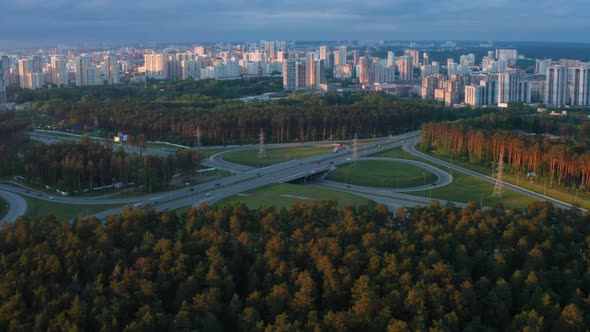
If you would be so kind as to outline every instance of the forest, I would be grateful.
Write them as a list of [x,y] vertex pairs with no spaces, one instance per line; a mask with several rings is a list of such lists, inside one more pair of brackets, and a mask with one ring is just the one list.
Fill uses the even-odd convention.
[[383,205],[339,208],[334,201],[315,201],[307,204],[295,203],[290,208],[249,210],[245,205],[191,208],[180,217],[173,212],[157,213],[151,208],[128,210],[103,222],[93,218],[64,223],[50,215],[3,224],[0,229],[0,331],[77,331],[299,331],[366,331],[449,330],[453,331],[508,330],[551,331],[556,330],[583,331],[590,327],[590,223],[587,217],[539,201],[522,210],[504,210],[500,205],[484,211],[474,204],[464,208],[440,205],[435,201],[428,207],[401,208],[393,213]]
[[[590,185],[590,122],[586,121],[576,125],[555,118],[539,117],[522,117],[511,115],[498,116],[491,115],[463,121],[438,123],[431,122],[423,125],[421,149],[449,156],[458,159],[491,167],[497,167],[499,160],[503,160],[505,172],[539,177],[557,185],[588,190]],[[512,128],[507,127],[508,122]]]
[[214,98],[231,99],[270,92],[282,92],[282,78],[278,78],[256,78],[236,80],[217,80],[209,79],[205,80],[163,81],[148,79],[144,84],[105,86],[89,86],[61,88],[29,89],[23,89],[16,87],[10,87],[7,92],[9,100],[19,103],[26,102],[39,102],[56,99],[74,101],[86,100],[103,101],[126,100],[124,101],[137,100],[146,101],[160,98],[169,99],[176,99],[185,94],[198,94]]
[[12,158],[17,152],[18,147],[28,139],[24,132],[29,125],[27,120],[16,117],[14,112],[0,112],[0,175],[13,175],[16,167],[15,158]]
[[198,94],[186,94],[178,99],[161,99],[154,101],[77,101],[52,100],[36,103],[35,114],[45,114],[56,121],[53,125],[63,129],[75,127],[90,127],[113,133],[123,130],[135,135],[143,134],[150,140],[163,140],[192,146],[196,144],[198,132],[204,145],[250,144],[257,142],[260,130],[264,130],[268,143],[282,143],[336,139],[352,139],[355,134],[364,138],[386,135],[419,129],[422,123],[429,121],[441,121],[476,116],[495,110],[450,110],[439,105],[416,101],[404,101],[383,93],[333,93],[321,96],[309,94],[296,93],[282,100],[244,102],[233,100],[216,99]]
[[32,184],[45,185],[70,193],[80,192],[98,187],[119,183],[126,187],[132,184],[137,188],[141,188],[146,192],[156,191],[170,188],[172,176],[178,171],[189,173],[200,166],[202,155],[191,150],[180,150],[175,154],[165,156],[145,155],[141,152],[145,146],[145,137],[139,139],[137,145],[138,153],[127,153],[120,147],[113,150],[112,142],[105,145],[90,140],[87,136],[83,136],[80,142],[70,141],[62,141],[51,145],[40,144],[26,151],[23,158],[26,177]]

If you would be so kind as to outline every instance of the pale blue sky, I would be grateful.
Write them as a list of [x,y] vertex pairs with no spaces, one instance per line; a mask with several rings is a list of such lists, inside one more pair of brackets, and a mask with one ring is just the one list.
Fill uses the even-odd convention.
[[590,42],[590,0],[486,0],[296,0],[219,0],[215,1],[183,0],[0,0],[2,12],[0,23],[0,49],[24,46],[45,46],[58,43],[107,42],[193,42],[257,40],[265,39],[312,40],[382,39],[389,40],[462,40]]

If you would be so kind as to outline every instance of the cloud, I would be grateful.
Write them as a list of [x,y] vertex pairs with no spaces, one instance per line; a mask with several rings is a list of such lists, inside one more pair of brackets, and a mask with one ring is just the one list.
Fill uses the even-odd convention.
[[[488,0],[484,1],[462,0],[363,0],[273,0],[165,0],[20,0],[3,3],[3,18],[0,22],[0,39],[35,45],[40,42],[53,43],[92,40],[111,42],[161,41],[199,41],[279,39],[379,39],[424,40],[440,39],[503,40],[515,38],[533,40],[544,38],[551,40],[590,42],[585,28],[590,17],[590,4],[585,0],[563,0],[558,3],[548,0]],[[0,43],[0,47],[10,47]]]

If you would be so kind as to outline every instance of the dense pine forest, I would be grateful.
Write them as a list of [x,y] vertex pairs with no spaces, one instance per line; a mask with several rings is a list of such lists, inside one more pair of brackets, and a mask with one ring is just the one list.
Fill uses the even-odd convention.
[[173,154],[165,156],[145,155],[141,153],[145,145],[145,139],[139,140],[137,153],[128,154],[120,146],[113,150],[113,146],[107,142],[106,146],[83,137],[80,142],[66,141],[48,145],[40,144],[29,150],[24,155],[24,165],[26,177],[31,183],[50,186],[66,192],[79,192],[97,187],[119,183],[124,186],[133,184],[137,187],[142,187],[146,192],[170,188],[172,176],[178,171],[189,173],[198,168],[202,159],[202,155],[192,150],[180,150]]
[[351,139],[356,134],[362,138],[381,136],[419,129],[423,122],[453,120],[481,115],[495,110],[455,110],[446,108],[441,105],[414,100],[404,100],[380,92],[334,92],[323,95],[296,93],[282,99],[244,102],[228,96],[224,91],[248,91],[256,86],[263,90],[274,90],[276,81],[229,81],[223,84],[209,81],[154,82],[147,87],[107,87],[80,89],[51,89],[28,92],[30,100],[34,100],[32,116],[34,123],[42,122],[61,129],[90,128],[113,134],[123,130],[133,136],[144,134],[148,140],[163,140],[192,146],[197,143],[197,132],[203,145],[254,144],[262,128],[269,143],[282,143],[339,139]]
[[590,121],[570,121],[566,119],[538,116],[521,116],[511,113],[502,115],[492,114],[462,121],[424,124],[422,128],[422,143],[421,148],[425,151],[432,151],[458,159],[488,166],[495,166],[501,158],[505,166],[505,171],[513,174],[530,175],[546,179],[548,183],[587,190],[590,188]]
[[29,126],[29,122],[23,119],[17,118],[13,112],[0,112],[0,175],[13,175],[16,165],[15,158],[12,158],[16,155],[18,147],[28,138],[26,136],[23,131]]
[[0,230],[0,330],[23,331],[41,330],[136,331],[297,331],[326,331],[361,330],[370,331],[443,330],[462,331],[499,330],[558,330],[583,331],[590,326],[590,220],[573,212],[560,210],[547,203],[536,202],[524,210],[505,211],[498,207],[483,211],[473,205],[464,209],[436,204],[391,212],[383,206],[338,208],[334,201],[321,201],[305,205],[297,203],[287,209],[264,208],[252,211],[242,205],[190,209],[180,218],[174,212],[156,213],[150,208],[126,211],[103,222],[92,219],[63,223],[50,216],[4,224]]

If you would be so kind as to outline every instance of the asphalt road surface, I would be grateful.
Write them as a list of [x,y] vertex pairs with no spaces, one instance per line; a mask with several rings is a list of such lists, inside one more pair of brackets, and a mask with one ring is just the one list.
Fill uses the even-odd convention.
[[8,203],[9,209],[7,213],[0,221],[0,223],[9,222],[13,222],[17,217],[25,214],[27,210],[27,201],[17,194],[3,190],[0,190],[0,196]]

